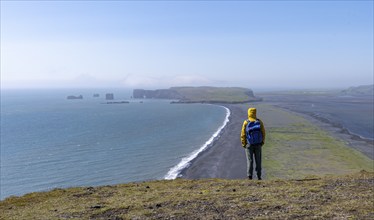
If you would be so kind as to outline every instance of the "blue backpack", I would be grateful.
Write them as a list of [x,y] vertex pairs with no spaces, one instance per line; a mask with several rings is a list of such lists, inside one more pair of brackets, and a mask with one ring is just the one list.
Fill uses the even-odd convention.
[[247,141],[250,145],[254,145],[261,144],[263,141],[263,136],[261,130],[261,124],[259,120],[257,118],[256,121],[251,122],[252,121],[246,120],[248,123],[246,127],[246,135]]

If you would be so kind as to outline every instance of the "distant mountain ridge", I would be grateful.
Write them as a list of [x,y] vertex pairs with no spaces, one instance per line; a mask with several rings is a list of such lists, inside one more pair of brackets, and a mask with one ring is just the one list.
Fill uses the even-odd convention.
[[168,89],[147,90],[141,89],[133,89],[133,98],[146,98],[169,99],[179,100],[172,103],[242,103],[256,101],[260,101],[263,99],[255,97],[253,92],[251,89],[236,87],[213,87],[204,86],[200,87],[172,87]]
[[342,94],[347,95],[374,95],[374,84],[370,85],[363,85],[355,87],[351,87],[347,89],[341,91]]

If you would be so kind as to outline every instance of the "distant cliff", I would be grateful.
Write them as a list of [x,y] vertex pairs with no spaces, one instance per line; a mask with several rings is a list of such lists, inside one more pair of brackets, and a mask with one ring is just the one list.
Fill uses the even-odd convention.
[[66,99],[83,99],[83,96],[81,95],[77,96],[71,95],[66,97],[68,98]]
[[233,87],[172,87],[168,89],[147,90],[141,89],[135,89],[133,92],[133,98],[147,98],[166,99],[179,100],[172,103],[242,103],[256,101],[260,101],[263,99],[255,97],[253,91],[249,89],[245,88]]
[[133,91],[133,98],[146,98],[165,99],[183,99],[184,97],[177,92],[177,91],[169,89],[165,89],[149,90],[140,89],[136,89],[134,90]]
[[343,94],[348,95],[373,95],[374,93],[374,85],[361,85],[363,86],[351,87],[340,92]]
[[114,94],[112,93],[107,93],[106,96],[106,100],[113,100],[114,98]]

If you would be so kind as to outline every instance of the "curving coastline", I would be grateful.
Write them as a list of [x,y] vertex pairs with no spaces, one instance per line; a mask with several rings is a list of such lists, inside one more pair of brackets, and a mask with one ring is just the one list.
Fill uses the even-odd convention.
[[226,109],[226,115],[225,119],[223,123],[219,128],[211,137],[208,141],[204,143],[204,145],[198,149],[194,151],[189,155],[186,157],[182,158],[182,159],[176,166],[172,167],[164,177],[164,179],[170,180],[179,177],[182,171],[183,170],[189,167],[190,163],[197,157],[198,157],[200,153],[204,151],[212,145],[217,138],[219,138],[221,132],[225,127],[229,121],[229,118],[231,114],[230,110],[226,107],[222,106],[220,106]]
[[[213,178],[238,179],[242,179],[246,178],[246,157],[240,141],[240,134],[243,121],[247,116],[247,110],[250,105],[260,109],[258,113],[260,118],[264,121],[267,132],[273,135],[279,135],[277,129],[292,126],[292,123],[298,123],[301,118],[306,119],[305,126],[317,127],[327,132],[325,138],[332,137],[332,139],[328,139],[315,142],[312,140],[303,142],[303,137],[298,138],[297,134],[292,137],[296,139],[293,139],[288,142],[282,143],[279,149],[290,147],[294,149],[298,149],[302,146],[307,149],[310,144],[314,144],[317,151],[322,152],[318,146],[334,145],[338,143],[332,140],[340,141],[350,148],[357,150],[365,155],[372,160],[374,155],[373,150],[373,141],[360,139],[354,136],[347,131],[325,121],[321,121],[308,115],[282,108],[280,106],[256,103],[258,104],[224,104],[224,106],[230,109],[231,113],[229,122],[222,130],[219,137],[213,142],[209,148],[199,154],[197,157],[190,161],[190,165],[181,170],[179,177],[190,179]],[[266,145],[267,150],[279,142],[273,139],[271,144],[269,137]],[[300,171],[306,173],[310,172],[308,167],[299,167]],[[289,160],[285,158],[278,162],[289,166]],[[343,168],[335,172],[349,172]],[[287,119],[287,117],[296,117],[295,121]],[[268,154],[264,151],[264,157],[273,156]],[[328,167],[329,161],[325,159],[326,167]],[[271,170],[264,170],[266,176]],[[325,169],[325,165],[321,165],[321,169]],[[327,174],[336,171],[326,171]],[[314,137],[315,133],[309,134]],[[293,169],[292,164],[289,168]],[[288,115],[283,112],[288,112]],[[328,149],[333,148],[329,146]],[[287,170],[280,172],[287,172]]]
[[248,105],[242,104],[223,104],[223,106],[229,109],[231,113],[228,123],[222,130],[218,138],[214,140],[214,141],[209,148],[202,152],[195,158],[191,161],[189,166],[181,170],[180,177],[188,179],[213,178],[241,179],[246,177],[246,160],[240,140],[240,132],[243,121],[247,116],[247,109]]
[[290,112],[294,114],[301,114],[305,118],[310,121],[316,124],[327,132],[334,137],[344,141],[347,145],[359,151],[364,154],[371,159],[374,159],[374,139],[366,138],[352,132],[348,129],[339,123],[333,121],[327,118],[323,117],[318,114],[313,113],[305,111],[301,111],[278,105],[275,106]]

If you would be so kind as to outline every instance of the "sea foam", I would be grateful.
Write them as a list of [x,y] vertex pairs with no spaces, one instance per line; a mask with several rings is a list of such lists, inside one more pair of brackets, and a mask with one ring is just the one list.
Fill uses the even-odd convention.
[[222,107],[226,109],[226,117],[222,125],[211,137],[207,142],[198,149],[194,151],[189,155],[186,157],[182,158],[182,159],[176,166],[172,167],[164,177],[164,179],[170,180],[179,177],[182,170],[188,167],[193,159],[194,159],[202,152],[207,149],[208,145],[209,147],[213,142],[219,135],[222,130],[227,124],[229,121],[229,117],[231,113],[229,109],[223,106]]

